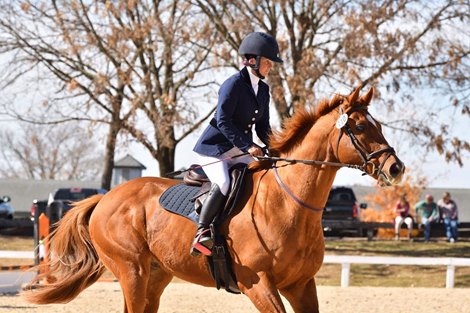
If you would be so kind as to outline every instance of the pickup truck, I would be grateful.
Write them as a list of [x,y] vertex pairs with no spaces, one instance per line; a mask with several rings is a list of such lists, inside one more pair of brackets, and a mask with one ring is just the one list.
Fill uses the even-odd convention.
[[361,236],[365,234],[362,228],[358,226],[361,223],[355,223],[361,221],[360,217],[361,209],[367,209],[367,203],[358,203],[353,189],[349,187],[339,186],[333,186],[330,191],[328,199],[324,209],[322,218],[325,235],[341,235],[339,236],[352,235]]
[[53,195],[53,201],[48,204],[48,200],[34,200],[31,209],[31,219],[33,220],[39,216],[43,212],[50,218],[52,223],[53,223],[61,219],[64,214],[71,208],[71,203],[77,201],[81,200],[96,194],[103,194],[108,191],[104,189],[94,188],[74,188],[60,188],[55,191]]

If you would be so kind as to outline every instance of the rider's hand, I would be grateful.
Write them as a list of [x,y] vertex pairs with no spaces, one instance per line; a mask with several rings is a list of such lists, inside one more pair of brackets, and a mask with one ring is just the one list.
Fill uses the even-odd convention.
[[256,146],[253,146],[249,148],[248,151],[249,154],[255,157],[258,156],[262,156],[264,155],[263,151],[260,147]]

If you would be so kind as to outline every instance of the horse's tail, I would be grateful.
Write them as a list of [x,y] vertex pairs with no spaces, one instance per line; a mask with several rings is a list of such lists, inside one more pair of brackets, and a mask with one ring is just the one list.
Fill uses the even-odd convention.
[[92,212],[97,204],[104,195],[96,195],[75,203],[74,206],[60,221],[57,228],[49,235],[50,248],[49,261],[45,266],[48,272],[38,275],[32,283],[36,283],[45,278],[47,283],[35,286],[34,290],[28,291],[23,294],[26,299],[30,302],[39,304],[58,303],[66,303],[72,300],[82,291],[97,281],[105,270],[104,264],[100,261],[96,251],[91,241],[89,230],[89,220]]

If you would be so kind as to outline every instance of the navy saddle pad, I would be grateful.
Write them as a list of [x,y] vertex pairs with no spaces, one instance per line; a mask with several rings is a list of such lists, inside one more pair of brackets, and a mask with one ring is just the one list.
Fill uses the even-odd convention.
[[195,206],[194,199],[200,191],[201,187],[197,186],[189,186],[185,184],[181,183],[171,187],[162,194],[160,198],[160,205],[165,209],[170,212],[183,216],[190,219],[197,224],[198,220],[198,216],[195,211]]

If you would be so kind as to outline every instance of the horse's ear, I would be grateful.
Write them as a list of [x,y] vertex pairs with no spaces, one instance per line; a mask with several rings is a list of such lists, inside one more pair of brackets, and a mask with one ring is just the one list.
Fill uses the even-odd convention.
[[351,104],[355,103],[357,101],[360,91],[362,87],[360,86],[356,88],[351,94],[351,95],[348,96],[348,102]]
[[364,105],[369,105],[370,102],[373,96],[374,92],[374,88],[372,87],[371,87],[368,92],[359,99],[359,103],[360,102]]

